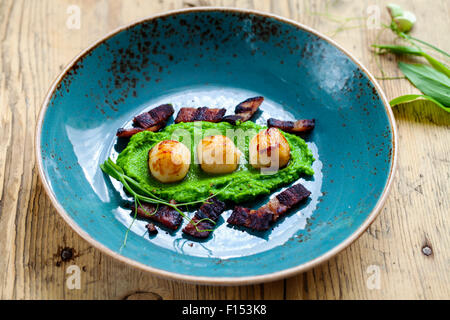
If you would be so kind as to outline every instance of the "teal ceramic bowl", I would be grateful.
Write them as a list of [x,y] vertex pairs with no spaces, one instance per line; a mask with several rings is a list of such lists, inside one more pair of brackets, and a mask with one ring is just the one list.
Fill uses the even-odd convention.
[[[198,283],[219,284],[246,284],[280,279],[308,269],[329,259],[357,239],[376,218],[386,198],[393,176],[396,160],[396,131],[393,116],[383,93],[371,74],[350,54],[331,40],[300,24],[283,18],[258,12],[224,8],[196,8],[158,15],[117,30],[84,51],[71,62],[53,84],[43,105],[37,130],[37,157],[42,181],[56,209],[72,228],[96,248],[128,264],[163,277]],[[154,238],[145,233],[145,221],[137,221],[132,227],[126,247],[120,250],[126,231],[132,220],[127,204],[129,200],[119,185],[101,172],[99,165],[110,156],[115,158],[124,145],[115,138],[116,129],[128,125],[135,115],[163,103],[171,103],[178,109],[183,106],[219,106],[232,110],[238,102],[257,94],[267,98],[253,121],[263,125],[269,117],[288,120],[316,118],[315,131],[305,138],[316,158],[313,177],[303,177],[299,180],[312,192],[311,200],[291,212],[270,231],[263,233],[249,233],[227,225],[226,221],[231,211],[224,214],[211,238],[200,242],[184,237],[181,231],[173,233],[161,232]],[[261,197],[247,205],[257,207],[270,197]]]

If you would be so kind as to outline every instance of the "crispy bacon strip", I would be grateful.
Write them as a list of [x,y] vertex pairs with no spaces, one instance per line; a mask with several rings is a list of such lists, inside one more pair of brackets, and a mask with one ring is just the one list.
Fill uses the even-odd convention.
[[118,129],[117,134],[116,132],[117,137],[122,138],[129,138],[138,133],[144,131],[148,131],[155,132],[161,129],[166,124],[161,124],[148,128],[149,129],[135,128],[124,129],[122,128]]
[[250,229],[260,231],[264,230],[268,230],[273,220],[273,213],[267,210],[263,207],[257,210],[252,210],[244,207],[236,206],[233,211],[227,222],[233,225],[244,226]]
[[315,127],[315,119],[307,120],[299,120],[295,122],[289,121],[283,121],[270,118],[267,123],[268,127],[273,127],[278,128],[286,132],[293,133],[306,133],[312,131]]
[[131,128],[127,129],[119,128],[116,133],[117,137],[122,138],[129,138],[134,135],[140,132],[141,132],[145,130],[141,128]]
[[133,121],[136,127],[140,127],[144,129],[148,129],[152,127],[156,127],[162,124],[165,124],[169,118],[174,114],[174,107],[170,104],[166,104],[155,108],[149,111],[135,117]]
[[175,123],[187,122],[191,122],[195,121],[196,115],[198,109],[196,108],[181,108],[179,111],[175,120]]
[[[157,212],[155,214],[154,212],[157,207],[153,204],[141,202],[141,206],[137,207],[137,214],[140,218],[152,220],[160,223],[166,227],[172,230],[177,230],[180,226],[182,222],[182,216],[176,210],[171,207],[164,205],[159,207]],[[133,214],[135,210],[134,204],[132,207]],[[172,200],[170,203],[172,204],[176,204],[176,202]]]
[[129,138],[135,134],[144,131],[150,131],[155,132],[159,130],[165,126],[169,118],[173,115],[174,111],[173,106],[169,104],[165,104],[143,113],[137,116],[133,119],[133,123],[135,127],[127,129],[119,128],[116,135],[120,138]]
[[244,207],[236,206],[227,222],[233,225],[242,226],[255,230],[260,231],[268,230],[272,224],[276,221],[290,209],[297,204],[309,197],[311,193],[301,184],[297,184],[287,189],[269,201],[267,204],[256,210],[252,210]]
[[260,96],[258,97],[250,98],[242,102],[236,106],[235,111],[235,115],[225,116],[222,120],[235,125],[238,120],[244,122],[249,120],[257,111],[264,100],[264,98]]
[[225,204],[214,197],[203,204],[195,214],[192,220],[183,230],[184,233],[196,238],[206,238],[210,235],[211,231],[205,231],[208,230],[212,230],[215,228],[215,224],[208,220],[202,220],[208,218],[215,222],[219,219],[220,215],[224,212],[225,208]]
[[175,123],[186,122],[204,121],[216,123],[222,121],[223,116],[226,112],[226,109],[215,109],[204,107],[200,108],[181,108],[175,120]]

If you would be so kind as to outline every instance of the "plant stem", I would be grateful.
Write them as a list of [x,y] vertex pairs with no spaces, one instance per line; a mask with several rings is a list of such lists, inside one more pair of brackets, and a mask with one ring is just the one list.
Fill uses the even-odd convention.
[[137,200],[136,198],[134,199],[135,205],[135,213],[132,221],[125,234],[124,240],[121,247],[120,246],[119,252],[121,252],[123,248],[127,247],[126,246],[128,236],[130,229],[131,231],[132,226],[134,223],[137,217]]
[[[177,207],[182,206],[186,206],[205,202],[225,190],[231,183],[230,183],[224,188],[215,194],[203,200],[194,201],[186,203],[174,204],[163,200],[139,185],[139,183],[130,177],[124,174],[121,168],[110,159],[108,159],[101,167],[104,172],[120,182],[121,182],[125,189],[127,191],[134,197],[135,205],[135,213],[133,221],[127,231],[125,237],[124,242],[121,248],[125,247],[128,234],[137,216],[138,205],[141,207],[140,201],[156,204],[158,209],[160,203],[170,207],[177,211],[180,215],[195,227],[198,232],[211,232],[215,230],[201,230],[196,226],[203,221],[209,221],[215,225],[217,223],[210,218],[205,218],[196,223]],[[135,189],[143,193],[149,196],[145,196],[136,192]],[[153,213],[148,216],[155,215],[157,208]]]
[[403,36],[401,37],[406,38],[415,41],[427,46],[432,49],[444,55],[449,58],[450,58],[450,54],[442,50],[431,44],[419,39],[409,35],[402,33]]
[[403,79],[407,79],[407,78],[403,76],[404,77],[399,76],[401,77],[376,77],[377,80],[396,80]]

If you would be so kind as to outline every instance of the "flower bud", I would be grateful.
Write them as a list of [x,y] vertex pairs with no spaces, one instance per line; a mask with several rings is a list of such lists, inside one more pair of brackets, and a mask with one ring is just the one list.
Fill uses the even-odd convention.
[[389,13],[391,17],[392,18],[394,18],[403,15],[403,11],[401,7],[399,5],[393,4],[388,4],[387,7]]
[[395,4],[388,4],[387,7],[389,13],[392,19],[391,28],[394,28],[401,32],[409,32],[413,27],[416,21],[416,17],[412,12],[408,11],[403,11],[403,9],[399,6]]
[[406,11],[402,15],[394,18],[393,20],[396,24],[398,28],[399,31],[404,32],[409,32],[413,27],[416,21],[416,17],[412,12]]

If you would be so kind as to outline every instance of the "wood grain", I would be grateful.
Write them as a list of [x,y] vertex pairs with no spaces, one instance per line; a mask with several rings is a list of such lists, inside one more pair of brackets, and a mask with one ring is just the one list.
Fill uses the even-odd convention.
[[[377,76],[381,76],[379,63],[388,77],[400,76],[394,56],[382,56],[378,64],[369,46],[377,40],[380,30],[367,27],[366,19],[370,5],[380,8],[383,22],[389,21],[382,1],[218,0],[176,0],[158,1],[136,0],[101,0],[97,1],[53,0],[32,1],[22,0],[0,0],[0,155],[0,299],[393,299],[450,299],[450,256],[449,252],[450,172],[450,115],[428,102],[416,102],[394,108],[399,130],[399,167],[391,193],[381,215],[363,236],[345,251],[317,268],[289,279],[260,285],[228,287],[197,286],[159,279],[118,262],[99,252],[78,236],[66,225],[53,208],[38,178],[34,150],[35,125],[41,103],[50,84],[68,61],[89,44],[117,27],[155,13],[173,9],[203,5],[235,6],[275,13],[301,22],[331,36],[359,59]],[[419,20],[413,34],[449,51],[450,5],[448,1],[396,0],[417,14]],[[389,98],[417,91],[405,80],[384,80],[381,84]],[[76,263],[82,270],[81,290],[69,290],[66,285],[66,267]],[[67,9],[73,3],[81,8],[81,28],[77,30],[66,29]],[[380,289],[370,290],[367,284],[372,264],[379,268],[381,277]],[[68,261],[61,261],[62,248],[73,248],[73,257]],[[378,42],[392,42],[392,33],[383,32]],[[425,245],[432,249],[432,254],[427,256],[422,252]]]

